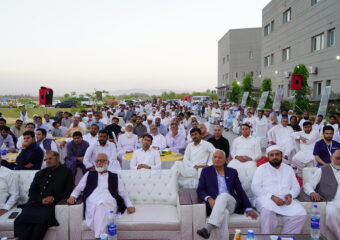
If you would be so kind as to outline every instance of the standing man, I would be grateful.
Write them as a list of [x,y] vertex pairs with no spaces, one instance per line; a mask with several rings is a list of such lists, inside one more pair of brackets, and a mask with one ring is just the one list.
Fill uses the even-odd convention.
[[29,191],[29,199],[21,213],[16,219],[14,223],[14,235],[21,240],[42,240],[48,228],[52,226],[57,226],[59,225],[55,217],[55,205],[60,201],[68,197],[72,191],[74,184],[72,174],[70,170],[60,164],[58,152],[48,151],[45,158],[46,168],[36,173],[30,188]]
[[199,198],[206,202],[207,211],[210,215],[208,222],[205,227],[197,231],[198,235],[206,239],[208,239],[212,230],[217,229],[218,233],[217,239],[229,239],[229,233],[228,229],[229,217],[232,213],[245,214],[253,219],[258,217],[256,213],[252,208],[248,198],[243,189],[236,170],[228,167],[225,165],[226,159],[224,151],[217,149],[214,152],[212,160],[213,161],[213,165],[203,169],[199,179],[197,191]]
[[334,130],[332,126],[325,126],[323,129],[323,139],[315,143],[314,149],[313,153],[317,162],[317,166],[319,167],[325,165],[329,165],[331,162],[330,157],[335,151],[340,149],[340,143],[336,142],[337,141],[332,140],[334,135]]
[[[261,234],[300,234],[306,218],[306,211],[300,203],[296,200],[293,200],[300,194],[300,187],[295,175],[294,170],[289,166],[284,163],[282,163],[283,155],[282,151],[278,145],[274,145],[267,148],[267,155],[269,162],[258,167],[253,178],[251,188],[255,198],[255,206],[261,215]],[[278,219],[278,215],[283,216],[283,230],[279,233],[277,229]]]
[[261,147],[266,148],[267,146],[267,133],[269,129],[269,124],[267,119],[264,115],[264,110],[258,110],[258,115],[259,116],[255,117],[253,124],[254,122],[253,131],[253,136],[259,138]]

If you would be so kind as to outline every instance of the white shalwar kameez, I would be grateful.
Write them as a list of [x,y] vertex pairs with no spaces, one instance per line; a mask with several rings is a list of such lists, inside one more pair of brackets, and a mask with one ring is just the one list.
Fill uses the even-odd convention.
[[118,154],[118,158],[120,158],[121,159],[123,155],[127,152],[131,152],[134,151],[135,148],[138,141],[138,136],[134,134],[130,135],[126,134],[123,134],[119,135],[117,144]]

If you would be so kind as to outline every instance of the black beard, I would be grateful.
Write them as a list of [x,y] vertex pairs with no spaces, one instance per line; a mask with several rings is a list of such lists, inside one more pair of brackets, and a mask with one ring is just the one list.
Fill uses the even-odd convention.
[[309,120],[309,117],[304,117],[305,120]]
[[[276,162],[269,161],[269,163],[270,163],[272,167],[277,167],[281,165],[282,161],[282,158],[279,162],[275,161]],[[276,160],[275,158],[274,160]]]

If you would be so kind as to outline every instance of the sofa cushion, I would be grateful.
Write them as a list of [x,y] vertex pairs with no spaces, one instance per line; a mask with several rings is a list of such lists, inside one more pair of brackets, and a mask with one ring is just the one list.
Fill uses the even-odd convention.
[[7,212],[1,216],[0,217],[0,231],[10,231],[14,230],[14,220],[16,219],[8,219],[9,215],[13,212],[17,212],[21,213],[22,209],[14,207]]
[[[161,231],[169,231],[180,230],[180,221],[177,213],[177,209],[175,206],[167,205],[135,205],[136,209],[136,212],[128,215],[126,211],[117,221],[118,231],[150,231],[154,230]],[[85,221],[83,221],[83,230],[90,230],[87,226]]]
[[177,174],[175,171],[167,170],[122,170],[120,175],[124,183],[125,188],[131,201],[135,204],[152,204],[171,205],[176,206],[177,202],[177,193],[178,189],[177,184]]
[[18,205],[27,203],[28,199],[29,199],[28,196],[29,189],[37,171],[38,170],[17,170],[19,171],[15,171],[19,178],[19,194]]

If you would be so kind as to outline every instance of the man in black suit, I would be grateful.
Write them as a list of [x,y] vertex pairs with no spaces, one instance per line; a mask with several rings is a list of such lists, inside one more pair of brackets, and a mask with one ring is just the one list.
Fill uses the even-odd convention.
[[211,213],[207,225],[203,228],[197,231],[197,234],[204,238],[208,239],[213,228],[218,228],[218,239],[229,239],[229,233],[228,229],[229,215],[235,212],[242,215],[245,212],[247,216],[249,216],[254,219],[258,217],[256,212],[252,208],[248,198],[243,189],[236,170],[228,167],[225,165],[226,159],[225,152],[218,149],[213,153],[213,165],[203,169],[200,177],[197,192],[199,197],[206,202],[207,210],[207,214]]

